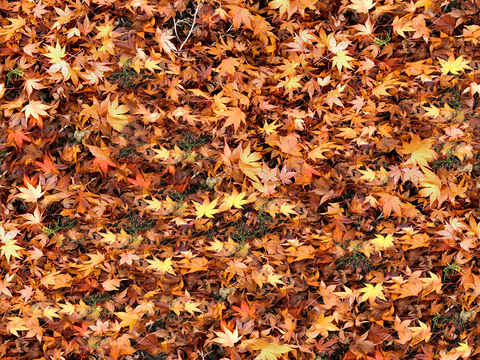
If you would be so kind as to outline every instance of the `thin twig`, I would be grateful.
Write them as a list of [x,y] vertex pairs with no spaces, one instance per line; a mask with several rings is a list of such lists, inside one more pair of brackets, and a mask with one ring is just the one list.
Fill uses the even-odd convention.
[[192,24],[190,28],[190,30],[186,38],[181,45],[178,51],[180,52],[185,44],[188,40],[191,35],[196,23],[196,19],[199,8],[199,4],[198,3],[195,11],[193,20]]

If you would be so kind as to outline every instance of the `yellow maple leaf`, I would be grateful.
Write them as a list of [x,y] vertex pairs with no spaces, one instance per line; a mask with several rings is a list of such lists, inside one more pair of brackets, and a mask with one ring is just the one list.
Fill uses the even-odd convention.
[[65,48],[60,47],[60,46],[57,40],[57,43],[55,47],[50,46],[46,45],[48,52],[43,55],[51,59],[49,62],[53,64],[58,63],[62,61],[62,58],[66,56]]
[[98,232],[102,237],[102,240],[100,240],[100,244],[104,244],[105,243],[111,245],[116,241],[116,234],[113,233],[109,231],[106,232],[108,233]]
[[275,360],[282,356],[282,355],[287,353],[291,351],[292,349],[293,348],[287,345],[278,344],[273,342],[269,342],[266,346],[261,349],[260,354],[254,359],[257,360]]
[[420,136],[413,134],[410,143],[403,142],[402,147],[398,150],[400,154],[405,155],[411,154],[411,157],[405,162],[408,164],[419,165],[423,167],[429,167],[428,162],[435,158],[436,152],[430,148],[434,145],[434,141],[432,139],[428,139],[420,140]]
[[376,171],[373,170],[369,168],[368,167],[365,171],[363,170],[358,169],[358,171],[363,175],[357,180],[365,180],[369,182],[370,182],[376,179]]
[[147,58],[144,63],[144,66],[145,68],[153,73],[155,73],[155,70],[161,70],[163,69],[159,66],[157,65],[162,61],[160,60],[152,60],[151,58]]
[[75,305],[67,301],[65,301],[65,304],[58,304],[61,308],[62,309],[58,312],[63,313],[68,315],[72,315],[75,311]]
[[151,159],[159,159],[164,161],[168,159],[170,155],[170,151],[167,149],[163,147],[159,148],[161,149],[150,148],[157,154]]
[[290,10],[291,6],[290,1],[288,0],[274,0],[270,2],[269,1],[268,6],[272,9],[279,9],[280,17],[283,16],[284,13]]
[[156,198],[154,198],[151,200],[145,199],[144,201],[149,205],[145,207],[145,210],[148,210],[159,211],[164,208],[163,202],[160,200]]
[[175,271],[174,271],[172,266],[173,262],[171,258],[167,258],[163,261],[159,259],[155,258],[152,260],[147,259],[147,261],[150,265],[146,268],[148,269],[152,269],[156,271],[157,271],[163,275],[166,273],[169,273],[173,275],[176,275]]
[[412,332],[412,336],[413,338],[411,342],[412,346],[416,345],[422,341],[428,342],[430,340],[431,334],[431,327],[426,324],[420,321],[418,321],[420,325],[419,327],[408,327],[408,329]]
[[293,210],[296,206],[297,205],[292,205],[285,202],[284,201],[281,205],[279,212],[280,210],[280,212],[288,217],[290,217],[290,214],[295,215],[299,215]]
[[248,146],[240,154],[240,158],[239,167],[242,172],[248,177],[254,181],[259,183],[259,180],[256,174],[262,171],[261,164],[256,161],[262,159],[262,155],[259,153],[250,153],[250,143]]
[[118,132],[120,132],[128,122],[129,115],[125,115],[129,110],[128,106],[124,105],[119,105],[117,96],[108,106],[107,122]]
[[276,123],[276,121],[275,121],[271,123],[270,124],[265,121],[263,127],[259,129],[261,131],[267,134],[267,135],[271,135],[275,133],[276,133],[276,128],[280,127],[281,125]]
[[223,198],[222,204],[219,208],[220,212],[228,210],[234,207],[238,209],[242,209],[244,205],[248,203],[248,200],[243,200],[247,193],[243,192],[239,193],[238,192],[235,187],[230,195],[225,195],[224,200]]
[[349,61],[351,61],[355,59],[351,57],[347,55],[346,55],[348,51],[344,50],[345,51],[340,51],[332,58],[333,64],[339,71],[340,72],[342,71],[342,67],[345,67],[349,69],[352,69],[352,67],[349,63]]
[[472,70],[472,68],[468,65],[469,61],[467,60],[463,60],[463,56],[459,56],[456,60],[453,55],[450,55],[448,60],[444,60],[440,58],[437,58],[439,61],[441,65],[441,69],[442,75],[446,75],[449,73],[456,75],[460,75],[460,71],[467,69]]
[[417,193],[423,197],[429,197],[431,206],[437,199],[439,202],[439,207],[444,199],[441,199],[441,190],[440,188],[442,184],[440,178],[433,172],[427,169],[423,169],[426,176],[419,178],[419,185],[423,188]]
[[9,331],[16,336],[19,337],[19,335],[16,331],[26,331],[30,330],[26,325],[26,324],[25,320],[19,317],[7,317],[7,319],[10,322],[6,324],[7,330]]
[[465,359],[469,357],[472,351],[472,347],[471,347],[466,343],[458,343],[459,347],[458,345],[455,349],[455,352],[460,355],[463,359]]
[[325,316],[323,312],[318,319],[316,321],[314,325],[314,333],[318,333],[325,338],[328,337],[328,332],[331,331],[336,331],[340,330],[338,327],[333,324],[333,322],[335,318],[332,316]]
[[24,249],[16,244],[15,246],[16,240],[6,240],[4,241],[5,245],[0,246],[0,251],[2,256],[6,256],[4,257],[6,258],[8,263],[9,263],[11,257],[17,258],[21,258],[21,255],[20,255],[16,252]]
[[128,326],[131,331],[133,328],[137,323],[140,316],[140,314],[138,313],[133,312],[133,308],[132,310],[128,305],[126,308],[126,312],[115,312],[114,314],[122,320],[119,325],[120,327],[124,327]]
[[57,314],[58,310],[59,309],[51,308],[48,306],[44,309],[43,314],[48,320],[54,321],[54,317],[60,318],[61,317]]
[[379,298],[385,301],[387,300],[383,294],[383,289],[382,283],[379,283],[374,286],[370,284],[366,284],[366,286],[359,291],[365,293],[362,297],[362,301],[364,301],[368,299],[370,303],[374,302],[376,298]]
[[284,285],[286,284],[280,279],[284,276],[280,274],[269,273],[266,281],[276,287],[277,284]]
[[384,250],[390,247],[394,246],[394,240],[393,235],[390,234],[385,237],[381,235],[376,235],[376,238],[371,240],[372,245],[373,245],[376,250]]
[[224,249],[224,245],[223,242],[222,242],[217,239],[215,239],[210,245],[210,246],[206,248],[209,251],[213,251],[218,253]]
[[202,218],[203,216],[211,218],[215,217],[213,215],[219,212],[219,210],[215,209],[215,207],[218,201],[218,198],[214,199],[211,203],[207,197],[205,200],[204,198],[203,204],[198,203],[194,201],[193,202],[194,205],[196,209],[196,213],[197,219]]
[[197,307],[201,305],[201,303],[195,302],[193,302],[189,300],[185,303],[184,310],[192,315],[196,315],[193,313],[197,312],[202,313],[204,312]]

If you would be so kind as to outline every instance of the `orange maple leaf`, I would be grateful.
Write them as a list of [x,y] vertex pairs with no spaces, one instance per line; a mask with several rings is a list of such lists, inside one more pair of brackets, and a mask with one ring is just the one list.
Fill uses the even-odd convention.
[[216,70],[219,74],[221,76],[227,75],[227,74],[231,75],[235,75],[236,69],[240,63],[236,58],[232,57],[227,57],[227,58],[223,60],[217,68]]
[[239,108],[233,108],[233,110],[229,110],[219,113],[223,116],[228,116],[228,117],[224,125],[225,128],[233,124],[234,126],[235,131],[237,131],[239,127],[242,122],[246,125],[246,114]]
[[402,201],[397,196],[386,193],[379,193],[380,197],[379,202],[383,207],[383,212],[386,217],[390,216],[390,215],[393,211],[395,215],[401,217],[402,213],[401,208],[402,210],[403,205]]
[[234,5],[227,5],[226,7],[230,9],[229,14],[232,18],[233,27],[236,29],[241,28],[239,27],[243,24],[247,29],[252,29],[251,22],[254,18],[250,11],[247,8]]
[[107,149],[104,150],[98,147],[94,146],[87,145],[90,151],[95,157],[95,159],[93,163],[95,167],[97,164],[105,175],[108,169],[108,166],[115,167],[116,167],[116,165],[109,157],[110,151],[111,150]]

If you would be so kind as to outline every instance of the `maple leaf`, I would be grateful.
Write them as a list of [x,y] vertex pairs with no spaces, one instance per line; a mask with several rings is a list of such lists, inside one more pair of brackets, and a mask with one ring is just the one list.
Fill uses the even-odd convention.
[[163,202],[160,200],[156,198],[154,198],[151,200],[145,199],[144,201],[149,205],[145,207],[145,210],[149,210],[158,211],[162,210],[164,207]]
[[9,275],[6,275],[5,277],[5,281],[1,280],[0,281],[0,292],[6,295],[7,296],[12,297],[12,294],[8,288],[8,287],[13,285],[11,282],[11,281],[15,275],[13,274]]
[[4,242],[10,240],[14,239],[20,232],[19,230],[10,230],[7,232],[5,232],[5,230],[3,226],[0,226],[0,240]]
[[52,321],[54,321],[53,317],[59,318],[61,317],[57,314],[58,310],[59,309],[51,308],[48,306],[44,309],[43,313],[43,317],[44,316],[48,319]]
[[71,315],[75,313],[75,305],[65,300],[65,304],[60,304],[62,303],[57,304],[61,307],[61,311],[60,309],[59,312],[67,315]]
[[239,127],[242,122],[246,125],[246,114],[239,108],[234,108],[233,110],[229,110],[221,112],[222,117],[223,116],[228,116],[228,117],[224,125],[224,129],[225,128],[233,124],[234,126],[235,131],[237,131]]
[[144,63],[144,66],[145,68],[153,73],[155,73],[155,70],[162,70],[162,68],[157,64],[161,63],[161,60],[154,60],[150,58],[147,58]]
[[394,246],[394,240],[393,235],[390,234],[385,237],[381,235],[376,235],[376,238],[371,240],[372,245],[374,246],[376,250],[384,250],[390,247]]
[[359,13],[363,13],[368,14],[370,9],[371,9],[375,6],[376,2],[374,4],[372,0],[349,0],[353,3],[347,6],[347,7]]
[[124,114],[129,111],[128,106],[124,105],[118,105],[118,96],[108,106],[107,122],[118,132],[122,131],[125,125],[128,124],[128,120],[129,116]]
[[429,167],[428,162],[435,158],[436,152],[430,148],[434,145],[434,141],[432,139],[428,139],[420,140],[419,135],[413,135],[410,143],[403,142],[402,148],[398,149],[401,154],[411,154],[411,158],[407,160],[406,164],[410,164],[419,165],[423,167]]
[[384,214],[387,218],[392,213],[392,209],[396,216],[402,216],[402,212],[401,210],[403,206],[403,204],[401,200],[397,196],[386,193],[379,193],[380,197],[379,202],[382,205]]
[[66,56],[65,48],[60,47],[60,46],[57,40],[56,46],[54,47],[47,45],[46,46],[48,52],[44,54],[43,55],[50,58],[50,64],[54,64],[58,63],[62,61],[62,58]]
[[25,116],[27,120],[29,117],[33,117],[37,122],[40,127],[44,126],[43,125],[43,122],[41,116],[46,116],[50,115],[44,110],[46,110],[52,107],[44,104],[40,101],[31,100],[28,105],[27,105],[21,110],[25,112]]
[[327,339],[328,335],[328,331],[339,331],[340,329],[332,323],[336,319],[332,316],[325,316],[323,312],[317,319],[314,324],[313,328],[308,331],[307,332],[308,337],[313,338],[315,338],[319,334]]
[[231,75],[235,75],[236,69],[240,63],[236,58],[232,57],[227,57],[229,58],[224,59],[216,69],[220,76],[223,76],[227,74]]
[[43,214],[42,214],[37,205],[37,207],[34,212],[34,214],[27,213],[27,214],[20,215],[28,221],[24,223],[26,224],[31,225],[41,225],[42,220],[43,218]]
[[116,234],[113,233],[107,230],[107,232],[105,233],[101,231],[97,232],[103,238],[100,241],[101,244],[107,244],[112,245],[116,240]]
[[12,18],[8,18],[8,20],[12,23],[2,28],[0,28],[0,35],[6,35],[6,40],[8,40],[17,32],[19,32],[24,33],[23,29],[22,29],[26,23],[26,19],[22,18],[21,16],[17,15],[17,19]]
[[451,73],[455,75],[459,75],[461,71],[467,69],[472,70],[472,69],[469,65],[468,66],[469,62],[468,60],[463,60],[463,56],[459,56],[456,60],[453,55],[450,55],[448,60],[444,60],[440,58],[437,58],[439,61],[441,65],[441,69],[442,75],[446,75],[449,73]]
[[291,6],[290,0],[275,0],[270,2],[269,1],[268,6],[272,9],[279,9],[280,17],[284,15],[283,14],[289,10]]
[[117,317],[121,319],[121,321],[119,325],[120,327],[124,327],[128,326],[131,331],[133,328],[137,323],[140,317],[140,314],[138,313],[133,312],[131,308],[128,305],[125,310],[127,311],[125,312],[116,312],[114,313]]
[[32,186],[28,181],[24,181],[27,187],[23,188],[17,187],[20,191],[21,193],[15,195],[15,196],[24,200],[27,202],[35,202],[45,194],[45,190],[43,193],[41,190],[41,186],[39,183],[37,187]]
[[203,313],[204,312],[197,307],[201,305],[201,303],[195,302],[193,302],[189,300],[185,303],[184,310],[192,315],[196,316],[195,315],[195,312]]
[[99,318],[96,322],[96,325],[91,325],[88,327],[94,331],[94,335],[101,335],[109,331],[109,321],[102,322]]
[[454,349],[456,353],[460,355],[463,359],[465,359],[469,357],[472,351],[472,347],[471,347],[466,343],[458,343],[459,346],[458,346]]
[[6,324],[6,329],[19,338],[19,334],[16,332],[18,331],[28,331],[29,329],[26,325],[26,324],[25,320],[19,317],[7,317],[6,319],[10,321]]
[[141,258],[133,253],[133,252],[128,251],[121,254],[120,265],[124,264],[131,265],[134,263],[132,262],[138,260]]
[[255,356],[255,360],[276,360],[281,356],[293,350],[293,348],[287,345],[283,345],[272,342],[269,342],[265,347],[261,348],[260,354],[256,357]]
[[276,121],[275,121],[269,124],[266,120],[263,127],[259,129],[261,131],[267,134],[267,135],[271,135],[275,133],[276,133],[276,128],[280,127],[281,125],[276,123]]
[[27,95],[30,96],[33,90],[33,89],[38,90],[45,88],[46,87],[41,84],[40,83],[41,79],[26,78],[24,81],[24,88],[27,92]]
[[21,258],[21,255],[20,255],[16,252],[24,249],[16,244],[15,246],[16,240],[6,240],[2,242],[6,243],[0,247],[1,255],[6,257],[8,264],[9,262],[11,257],[17,258]]
[[431,278],[420,278],[419,280],[423,283],[424,291],[422,292],[422,296],[426,296],[431,293],[434,292],[441,294],[443,285],[442,280],[440,277],[433,273],[429,271]]
[[421,325],[418,327],[409,327],[408,329],[411,331],[412,335],[412,339],[411,343],[413,347],[415,345],[423,341],[427,342],[429,341],[432,334],[431,333],[431,327],[426,324],[418,320],[418,323]]
[[230,209],[234,207],[238,209],[242,209],[244,204],[245,205],[250,201],[246,200],[243,200],[247,193],[243,192],[239,193],[238,192],[235,187],[230,195],[225,195],[225,196],[222,201],[222,205],[219,208],[219,212],[225,211]]
[[215,342],[225,347],[234,347],[237,342],[240,341],[243,336],[238,336],[238,329],[235,329],[235,331],[231,332],[227,327],[223,328],[223,332],[218,332],[214,331],[214,332],[218,337],[219,338],[212,340]]
[[175,271],[174,271],[172,266],[173,262],[171,258],[167,258],[163,261],[157,258],[155,258],[152,260],[147,259],[147,261],[150,265],[146,268],[148,269],[152,269],[164,275],[165,273],[169,273],[173,275],[176,275]]
[[171,31],[167,30],[163,31],[163,32],[157,27],[155,35],[155,38],[159,45],[160,49],[164,51],[167,55],[172,56],[172,51],[176,51],[176,47],[175,46],[170,40],[175,38],[175,36],[171,34]]
[[230,9],[229,14],[232,18],[233,27],[238,30],[242,24],[248,29],[252,30],[251,21],[254,17],[248,9],[244,7],[240,7],[235,5],[227,5],[226,7]]
[[249,306],[248,302],[242,301],[240,307],[234,306],[232,306],[232,309],[236,311],[237,313],[241,318],[241,320],[248,319],[248,318],[255,319],[256,315],[255,316],[257,305],[253,303],[253,306]]
[[109,158],[110,150],[108,149],[104,150],[100,148],[95,146],[87,145],[88,148],[92,154],[93,156],[94,154],[95,159],[93,163],[94,166],[98,165],[105,175],[108,169],[108,166],[115,167],[116,167],[116,164]]
[[441,181],[435,173],[426,169],[424,169],[425,176],[420,178],[419,179],[419,184],[423,189],[419,190],[418,194],[424,197],[429,197],[430,203],[432,205],[437,199],[439,202],[439,207],[445,199],[441,199],[441,191],[440,189],[441,185]]
[[280,210],[280,212],[288,217],[290,217],[290,214],[295,215],[299,215],[293,210],[296,206],[297,205],[292,205],[285,202],[284,201],[281,205],[279,212]]
[[239,167],[242,172],[248,177],[256,182],[260,182],[257,177],[256,174],[261,171],[261,165],[255,161],[262,159],[262,155],[259,153],[250,153],[250,143],[240,154],[240,158]]
[[215,218],[212,216],[220,211],[216,209],[215,208],[219,198],[217,196],[212,202],[207,198],[205,198],[202,204],[201,204],[197,202],[193,201],[193,203],[196,209],[196,213],[197,219],[201,218],[204,216],[211,218]]
[[6,129],[9,134],[7,137],[7,141],[14,141],[18,150],[19,149],[23,146],[23,141],[31,142],[32,140],[31,138],[27,136],[23,129],[15,129],[17,130]]
[[352,67],[349,63],[349,61],[351,61],[355,59],[347,55],[345,55],[349,52],[345,50],[346,51],[341,51],[339,52],[332,58],[333,64],[339,71],[340,72],[342,72],[342,68],[345,67],[349,69],[352,69]]
[[277,284],[284,285],[286,284],[284,282],[280,280],[283,276],[284,275],[279,274],[269,273],[266,281],[272,285],[276,287]]
[[365,284],[367,285],[363,288],[359,290],[365,294],[362,296],[362,301],[364,301],[368,299],[370,303],[374,302],[376,298],[379,298],[385,301],[387,301],[387,300],[383,294],[383,289],[382,283],[379,283],[374,286],[370,284]]
[[97,251],[97,254],[87,254],[87,256],[91,258],[83,264],[74,265],[77,267],[82,271],[85,271],[85,276],[87,276],[96,268],[100,268],[104,267],[100,265],[105,259],[104,255]]
[[118,290],[118,288],[120,285],[120,280],[118,279],[108,279],[102,283],[102,287],[107,291],[113,291]]

